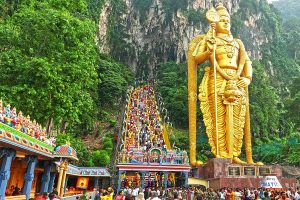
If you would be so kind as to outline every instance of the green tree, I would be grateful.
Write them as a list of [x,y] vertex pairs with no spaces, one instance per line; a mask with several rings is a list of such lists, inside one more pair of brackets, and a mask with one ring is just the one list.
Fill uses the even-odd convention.
[[282,160],[287,156],[283,153],[285,144],[284,146],[285,141],[279,141],[281,140],[277,138],[276,141],[274,138],[274,140],[267,143],[262,143],[262,142],[253,149],[254,153],[254,156],[255,160],[263,161],[264,162],[268,164],[282,163]]
[[277,130],[279,125],[279,111],[277,107],[278,100],[278,96],[276,94],[274,89],[270,86],[270,82],[268,78],[264,72],[263,66],[259,61],[254,61],[253,64],[254,72],[253,77],[253,81],[250,86],[249,92],[250,96],[250,101],[251,125],[252,123],[251,129],[254,136],[257,140],[266,139],[273,135],[279,135]]
[[85,115],[93,115],[95,106],[93,98],[96,93],[97,79],[96,62],[97,56],[94,44],[95,30],[95,24],[88,19],[84,18],[87,9],[84,1],[61,1],[52,0],[41,2],[37,1],[33,3],[23,6],[9,18],[0,22],[0,68],[1,72],[0,77],[0,94],[3,98],[28,114],[32,115],[39,123],[46,125],[49,133],[54,126],[60,127],[63,132],[69,124],[75,124],[80,122]]
[[181,64],[179,65],[172,62],[161,64],[158,70],[158,76],[157,74],[158,84],[158,91],[162,94],[164,106],[168,111],[168,116],[170,116],[171,121],[177,125],[183,128],[187,128],[187,84],[186,77],[187,77],[186,73],[187,73],[185,64]]
[[103,144],[102,149],[106,151],[107,151],[107,152],[110,156],[112,153],[113,148],[113,144],[112,137],[108,137],[106,136],[103,140]]
[[18,0],[0,0],[0,20],[12,15],[20,6],[20,1]]
[[172,133],[169,137],[171,146],[175,145],[178,148],[182,150],[186,150],[189,151],[188,146],[189,148],[188,131],[186,130],[179,129],[173,128],[172,129]]
[[292,18],[294,19],[290,19],[283,24],[285,32],[284,31],[284,35],[283,35],[287,44],[288,55],[296,62],[299,64],[300,62],[299,51],[300,53],[300,20],[297,18]]
[[129,68],[123,65],[118,63],[107,57],[102,56],[98,63],[99,67],[98,70],[100,82],[99,87],[99,96],[101,97],[100,102],[101,106],[109,105],[113,105],[119,102],[121,96],[126,93],[127,87],[128,89],[128,85],[132,80],[133,78],[132,73],[129,69]]
[[290,93],[291,91],[291,98],[286,101],[287,109],[288,110],[287,117],[295,124],[295,128],[299,131],[300,131],[300,119],[299,115],[300,105],[300,90],[299,92],[300,84],[300,76],[298,77],[293,79],[291,86]]
[[94,20],[92,21],[98,22],[99,20],[99,14],[101,11],[101,9],[106,1],[104,0],[86,0],[86,2],[88,6],[88,16],[92,19]]
[[300,162],[300,143],[292,145],[289,148],[289,149],[287,156],[286,154],[287,158],[289,164],[299,166]]

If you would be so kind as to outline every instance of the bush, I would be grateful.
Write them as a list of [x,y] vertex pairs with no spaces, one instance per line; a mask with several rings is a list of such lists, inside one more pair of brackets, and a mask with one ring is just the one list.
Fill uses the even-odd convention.
[[108,165],[110,161],[110,157],[107,151],[103,150],[96,150],[92,152],[92,156],[93,164],[96,166],[100,167],[104,167]]
[[107,141],[104,141],[103,144],[103,149],[105,150],[111,148],[113,148],[113,143],[111,139]]
[[117,124],[117,121],[114,119],[110,119],[109,122],[110,126],[113,127]]

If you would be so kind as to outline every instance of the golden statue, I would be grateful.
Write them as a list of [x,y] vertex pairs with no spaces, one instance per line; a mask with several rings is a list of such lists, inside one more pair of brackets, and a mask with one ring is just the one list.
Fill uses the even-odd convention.
[[203,79],[199,88],[199,93],[200,107],[203,114],[203,118],[212,152],[216,158],[231,158],[233,163],[243,164],[247,163],[239,159],[239,155],[241,154],[242,140],[245,139],[246,158],[248,164],[254,164],[252,157],[249,108],[248,86],[252,79],[252,66],[242,41],[233,37],[230,31],[230,16],[227,10],[220,2],[216,8],[212,8],[207,12],[206,16],[211,25],[210,29],[206,35],[199,35],[192,39],[189,45],[188,54],[188,93],[189,117],[190,162],[194,166],[200,166],[202,162],[196,160],[196,112],[197,90],[197,66],[206,61],[210,61],[211,67],[206,67]]

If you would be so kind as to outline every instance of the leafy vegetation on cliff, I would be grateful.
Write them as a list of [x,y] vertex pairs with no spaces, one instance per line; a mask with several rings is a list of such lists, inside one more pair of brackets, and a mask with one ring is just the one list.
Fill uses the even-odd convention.
[[146,19],[148,12],[149,7],[152,5],[153,1],[154,0],[133,0],[133,7],[139,11],[139,16],[141,21],[144,21]]
[[283,21],[283,25],[285,32],[284,36],[287,38],[287,47],[289,55],[299,64],[300,62],[300,56],[298,55],[300,52],[300,15],[299,11],[300,7],[300,2],[296,0],[288,0],[284,1],[280,0],[281,1],[274,2],[274,6],[279,10],[282,15]]
[[173,15],[178,11],[176,10],[186,10],[186,9],[188,5],[188,1],[186,0],[171,0],[173,1],[167,0],[162,0],[162,2],[163,10],[164,10],[166,14],[167,22],[171,22],[172,16]]
[[275,1],[272,3],[280,12],[285,23],[290,20],[293,19],[298,19],[299,21],[300,15],[299,11],[300,7],[300,2],[297,0],[278,0],[280,1]]

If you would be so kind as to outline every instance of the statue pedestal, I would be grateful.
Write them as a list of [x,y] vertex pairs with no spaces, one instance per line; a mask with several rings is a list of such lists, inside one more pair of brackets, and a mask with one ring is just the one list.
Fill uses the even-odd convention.
[[282,169],[280,165],[266,165],[262,166],[250,165],[245,165],[235,164],[231,163],[231,159],[219,158],[219,159],[215,158],[211,159],[203,166],[192,169],[192,176],[195,178],[203,179],[209,182],[209,187],[216,189],[227,187],[232,188],[257,188],[262,187],[260,183],[263,177],[271,174],[277,176],[277,177],[283,188],[296,187],[297,181],[295,178],[286,178],[282,177]]

